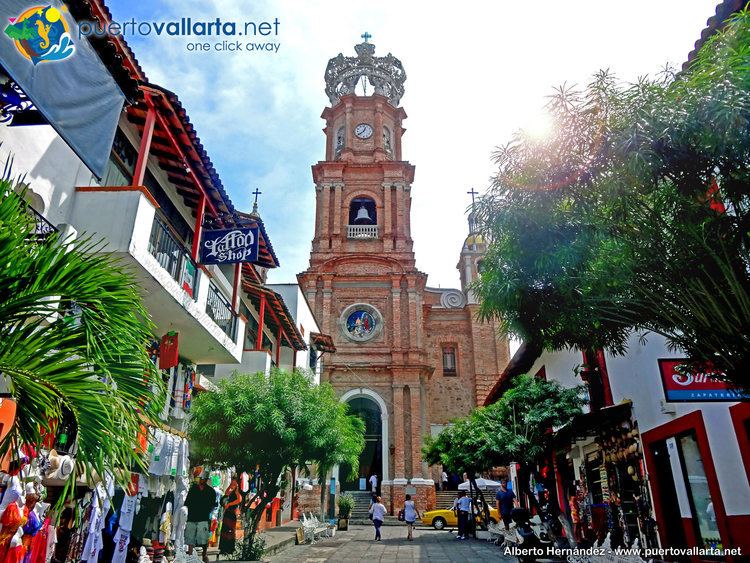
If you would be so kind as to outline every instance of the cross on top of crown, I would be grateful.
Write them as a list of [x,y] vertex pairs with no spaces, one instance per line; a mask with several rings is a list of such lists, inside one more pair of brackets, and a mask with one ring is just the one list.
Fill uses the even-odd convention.
[[365,43],[368,43],[370,38],[372,38],[372,35],[368,33],[370,32],[365,31],[360,37],[364,40]]

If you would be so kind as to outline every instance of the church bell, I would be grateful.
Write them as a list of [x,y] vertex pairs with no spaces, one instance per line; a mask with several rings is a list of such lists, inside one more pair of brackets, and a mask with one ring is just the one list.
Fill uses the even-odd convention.
[[372,219],[369,214],[364,204],[361,204],[356,217],[354,221],[355,224],[362,224],[360,223],[372,224]]

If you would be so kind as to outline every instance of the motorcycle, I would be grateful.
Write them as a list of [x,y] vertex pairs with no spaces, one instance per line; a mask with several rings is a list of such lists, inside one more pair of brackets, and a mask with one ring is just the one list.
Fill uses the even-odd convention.
[[553,542],[549,534],[546,530],[546,524],[537,514],[532,518],[528,509],[522,508],[514,508],[511,513],[511,519],[516,523],[516,546],[524,553],[517,555],[521,563],[533,563],[539,558],[544,557],[547,553],[547,548],[552,546]]

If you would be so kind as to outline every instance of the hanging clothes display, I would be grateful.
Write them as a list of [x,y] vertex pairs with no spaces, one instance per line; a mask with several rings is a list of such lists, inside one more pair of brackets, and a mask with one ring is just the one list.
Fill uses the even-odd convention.
[[169,369],[178,365],[179,364],[178,353],[178,333],[174,332],[169,332],[162,337],[159,349],[159,369]]

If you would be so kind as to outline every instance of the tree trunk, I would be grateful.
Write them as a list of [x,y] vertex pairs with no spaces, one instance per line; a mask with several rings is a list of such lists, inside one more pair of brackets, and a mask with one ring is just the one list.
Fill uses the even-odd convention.
[[320,484],[321,488],[320,493],[320,517],[321,521],[326,520],[326,513],[328,493],[328,471],[325,471],[323,475],[319,477]]
[[[481,500],[483,509],[479,513],[481,521],[481,526],[484,531],[488,528],[489,518],[489,507],[483,493],[477,485],[475,477],[470,477],[469,481],[470,491],[470,495],[472,499],[472,518],[474,518],[474,507],[477,500]],[[474,531],[474,537],[476,537],[476,533]]]
[[[251,503],[258,499],[258,504],[255,508],[245,511],[243,518],[243,524],[244,534],[241,554],[242,560],[251,560],[250,558],[254,556],[253,551],[254,540],[257,534],[258,525],[266,507],[276,496],[280,488],[274,484],[274,485],[264,489],[259,489],[251,499]],[[274,482],[278,481],[278,476]]]

